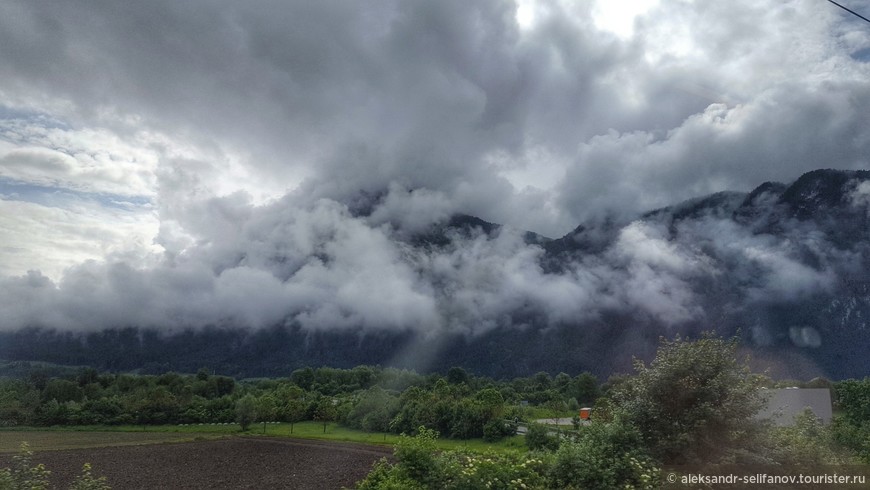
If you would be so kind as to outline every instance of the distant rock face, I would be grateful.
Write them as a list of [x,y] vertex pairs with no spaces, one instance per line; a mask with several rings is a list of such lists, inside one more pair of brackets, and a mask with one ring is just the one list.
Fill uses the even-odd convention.
[[786,205],[795,216],[801,219],[812,219],[827,210],[847,210],[854,208],[851,196],[860,183],[870,178],[870,172],[864,171],[849,172],[834,170],[816,170],[803,175],[795,182],[784,190],[780,196],[779,203]]
[[458,214],[450,217],[447,221],[433,225],[429,229],[415,235],[410,240],[411,244],[418,247],[445,247],[451,245],[457,237],[467,239],[482,234],[488,237],[494,236],[502,227],[473,216]]
[[[394,237],[408,260],[426,279],[444,317],[466,314],[463,321],[486,324],[434,332],[349,329],[310,333],[292,324],[253,332],[227,327],[158,335],[124,330],[83,335],[32,330],[0,333],[0,358],[87,364],[126,370],[147,365],[170,369],[228,366],[228,375],[281,374],[285,368],[312,365],[394,364],[428,371],[461,365],[483,375],[514,376],[543,370],[552,372],[589,370],[601,375],[630,370],[632,356],[650,357],[660,336],[695,335],[707,329],[741,337],[760,368],[771,367],[774,374],[790,377],[860,377],[870,374],[870,215],[870,171],[815,170],[788,184],[765,182],[749,193],[721,192],[649,212],[632,219],[610,219],[582,224],[563,237],[552,239],[528,232],[518,233],[469,215],[455,215],[417,232]],[[350,209],[354,215],[367,216],[383,197],[377,194],[362,194]],[[449,274],[464,272],[457,264],[477,259],[464,284]],[[514,276],[494,275],[519,253],[528,261],[512,264]],[[505,257],[486,263],[489,243]],[[523,283],[528,276],[541,283],[532,288]],[[508,232],[517,239],[500,243]]]
[[[602,281],[605,296],[619,297],[621,289],[647,280],[648,292],[667,298],[678,296],[667,283],[653,284],[668,274],[692,296],[686,303],[693,312],[687,319],[670,323],[651,315],[635,302],[618,300],[610,307],[602,307],[595,317],[553,325],[533,312],[524,323],[540,333],[535,339],[523,339],[528,356],[550,356],[554,371],[574,367],[593,368],[599,362],[613,369],[626,369],[624,349],[635,349],[637,354],[649,353],[657,335],[692,334],[709,329],[742,336],[747,346],[784,375],[862,376],[869,373],[870,355],[861,353],[870,343],[870,171],[817,170],[807,173],[791,184],[765,182],[749,193],[721,192],[646,213],[632,220],[610,220],[583,224],[556,240],[527,233],[526,242],[541,247],[540,269],[558,278],[591,270],[602,274],[648,268],[652,275]],[[502,227],[468,216],[455,216],[414,240],[414,246],[455,247],[455,237],[497,236]],[[541,364],[525,361],[523,353],[503,346],[499,340],[518,336],[507,327],[484,336],[491,350],[507,352],[518,362],[532,368]],[[682,270],[668,271],[667,259],[686,265]],[[651,257],[665,249],[671,256],[658,263]],[[561,335],[568,344],[552,345],[549,338]],[[483,336],[468,340],[469,349],[482,342]],[[588,360],[585,364],[568,358],[573,353]],[[467,351],[453,348],[452,353]]]

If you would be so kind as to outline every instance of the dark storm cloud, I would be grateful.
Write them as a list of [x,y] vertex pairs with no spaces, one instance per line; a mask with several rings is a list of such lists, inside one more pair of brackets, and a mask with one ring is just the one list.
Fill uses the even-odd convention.
[[[759,177],[786,180],[821,165],[854,168],[865,163],[867,135],[854,120],[866,104],[866,67],[849,56],[868,41],[867,35],[835,23],[836,15],[806,1],[765,4],[664,3],[638,20],[635,38],[622,39],[596,28],[590,4],[541,4],[536,23],[526,31],[517,25],[515,4],[501,1],[448,2],[150,2],[133,4],[66,1],[62,2],[8,2],[3,6],[0,74],[7,103],[65,108],[63,116],[84,125],[95,123],[126,129],[148,127],[243,157],[253,183],[289,188],[308,178],[305,188],[315,196],[341,199],[360,191],[383,191],[391,184],[440,191],[466,211],[517,224],[543,223],[535,230],[558,236],[601,207],[638,211],[681,190],[680,198],[726,188],[749,189]],[[491,163],[493,154],[506,155],[507,167],[518,166],[537,147],[571,162],[552,206],[536,206]],[[713,112],[747,113],[748,122],[732,121],[733,137],[714,140],[715,124],[703,119],[711,103],[720,103]],[[603,199],[592,188],[618,190],[614,199]],[[766,170],[746,173],[747,161]],[[631,192],[646,199],[623,199]]]
[[[531,25],[519,25],[514,3],[502,1],[245,2],[196,0],[125,3],[85,0],[34,2],[12,0],[0,4],[0,114],[14,114],[16,130],[0,138],[0,162],[11,162],[0,175],[27,183],[149,197],[157,252],[139,246],[140,256],[112,251],[88,263],[75,254],[73,267],[47,277],[38,272],[0,278],[5,329],[34,324],[68,328],[95,328],[118,325],[194,326],[227,322],[258,327],[292,320],[308,328],[362,327],[482,331],[508,321],[516,307],[554,324],[595,317],[606,309],[639,311],[667,325],[695,321],[705,315],[692,285],[745,262],[746,296],[795,298],[829,287],[835,258],[820,270],[804,265],[790,247],[729,228],[725,220],[708,220],[687,231],[695,241],[672,241],[666,229],[654,223],[629,223],[639,212],[716,191],[750,189],[765,180],[791,181],[810,168],[865,168],[870,147],[868,66],[858,54],[870,47],[870,35],[810,0],[778,2],[664,2],[635,20],[633,38],[600,29],[592,2],[540,2]],[[558,238],[582,221],[616,216],[625,226],[604,253],[577,260],[560,273],[546,273],[540,264],[541,248],[524,244],[519,232],[506,230],[495,239],[456,237],[451,249],[420,251],[403,240],[458,211]],[[346,205],[369,198],[372,214],[360,218]],[[97,225],[67,240],[105,241]],[[114,165],[116,155],[142,151],[126,165]],[[716,233],[729,233],[737,246],[716,243]],[[120,149],[103,159],[95,149],[109,144]],[[715,254],[698,248],[694,242],[714,243]],[[64,123],[49,132],[40,118]],[[31,226],[34,239],[48,236],[47,230]]]

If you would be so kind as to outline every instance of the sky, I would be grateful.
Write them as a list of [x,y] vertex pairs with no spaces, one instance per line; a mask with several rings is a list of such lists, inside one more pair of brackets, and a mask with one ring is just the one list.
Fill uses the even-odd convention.
[[[505,304],[545,295],[568,316],[595,299],[595,268],[577,269],[572,277],[548,277],[531,265],[537,252],[508,237],[492,245],[469,244],[448,256],[410,258],[393,238],[418,231],[457,212],[558,238],[582,223],[634,214],[718,191],[748,191],[765,181],[791,182],[809,169],[867,169],[870,152],[870,25],[823,0],[737,0],[726,2],[679,0],[579,1],[305,1],[157,0],[146,2],[3,0],[0,9],[0,288],[6,295],[4,329],[35,323],[82,329],[122,323],[196,325],[227,319],[259,327],[290,316],[305,325],[443,326],[457,309],[484,324],[500,316]],[[347,210],[367,196],[380,196],[380,204],[363,220]],[[654,302],[648,308],[676,318],[693,315],[688,305],[676,310]],[[456,284],[447,301],[436,284]],[[860,13],[863,1],[842,1]],[[492,267],[510,270],[495,281]]]

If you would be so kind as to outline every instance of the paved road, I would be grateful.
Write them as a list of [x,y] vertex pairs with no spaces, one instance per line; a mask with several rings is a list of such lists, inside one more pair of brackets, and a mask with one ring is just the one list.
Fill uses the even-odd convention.
[[[533,422],[540,424],[551,426],[556,426],[569,428],[573,428],[573,423],[571,418],[550,418],[546,419],[537,419]],[[519,425],[517,429],[517,434],[524,435],[527,431],[527,426],[523,425]],[[581,425],[588,425],[591,421],[585,420],[586,421],[581,421]]]
[[[546,425],[569,426],[573,426],[572,418],[549,418],[545,419],[538,419],[534,421],[537,423]],[[586,423],[586,420],[581,422]]]

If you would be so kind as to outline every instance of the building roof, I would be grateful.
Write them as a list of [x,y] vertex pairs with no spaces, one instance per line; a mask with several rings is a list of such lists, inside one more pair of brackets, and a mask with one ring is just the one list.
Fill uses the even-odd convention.
[[824,424],[830,423],[832,416],[832,407],[830,390],[826,388],[803,389],[799,388],[785,388],[783,389],[770,389],[764,390],[768,397],[767,406],[759,412],[758,417],[773,420],[775,425],[783,426],[792,425],[795,417],[803,412],[805,408],[810,408],[817,417],[821,419]]

